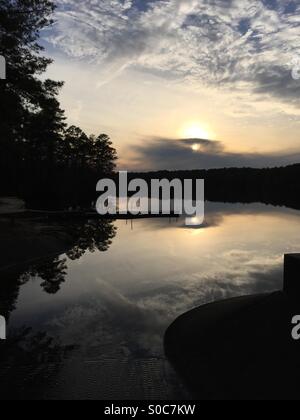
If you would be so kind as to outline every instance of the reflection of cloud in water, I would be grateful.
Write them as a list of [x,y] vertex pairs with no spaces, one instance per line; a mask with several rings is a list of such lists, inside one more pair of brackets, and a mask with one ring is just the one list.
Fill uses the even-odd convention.
[[236,296],[268,292],[271,292],[282,288],[282,263],[281,258],[270,260],[261,260],[253,259],[249,261],[249,253],[233,251],[231,257],[235,254],[236,259],[231,258],[230,262],[230,267],[218,267],[215,272],[208,275],[205,273],[195,273],[179,279],[174,279],[175,285],[170,285],[169,289],[157,290],[155,295],[141,297],[144,307],[151,308],[153,311],[166,313],[168,317],[173,318],[194,307],[216,300],[225,299]]
[[162,336],[167,326],[180,314],[197,306],[212,301],[247,294],[270,292],[282,288],[282,263],[280,258],[270,259],[263,258],[259,259],[253,255],[251,260],[248,252],[233,250],[222,256],[229,259],[231,263],[224,267],[216,266],[214,271],[209,274],[199,272],[171,279],[163,286],[146,292],[132,293],[126,296],[102,280],[96,280],[99,287],[97,296],[70,307],[63,313],[50,322],[50,326],[55,329],[59,328],[67,343],[81,340],[83,347],[88,349],[90,356],[113,357],[158,357],[162,350]]
[[[80,336],[83,347],[97,348],[97,356],[100,347],[102,355],[114,353],[120,351],[120,341],[122,344],[121,348],[124,356],[129,356],[138,353],[144,356],[149,356],[150,349],[152,354],[161,351],[161,336],[165,327],[165,323],[163,318],[160,313],[157,313],[133,300],[131,300],[103,281],[97,279],[97,283],[100,287],[98,296],[76,305],[68,308],[64,313],[52,320],[50,326],[56,328],[58,327],[63,330],[64,338],[67,342],[72,342]],[[148,335],[151,330],[151,336]]]

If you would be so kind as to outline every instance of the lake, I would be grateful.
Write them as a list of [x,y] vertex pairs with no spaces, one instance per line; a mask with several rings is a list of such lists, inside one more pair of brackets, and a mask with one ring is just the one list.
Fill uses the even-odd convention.
[[[8,324],[9,341],[1,343],[2,353],[0,383],[6,397],[36,399],[187,399],[189,394],[164,356],[163,338],[166,328],[181,314],[197,306],[220,299],[282,289],[283,255],[289,252],[299,252],[300,211],[260,204],[236,204],[206,203],[205,224],[201,227],[185,227],[184,218],[174,219],[167,218],[108,222],[103,234],[92,243],[85,244],[82,237],[68,253],[27,270],[17,279],[19,287],[6,289],[0,298],[3,307],[13,297]],[[97,236],[97,232],[87,229],[86,235]]]

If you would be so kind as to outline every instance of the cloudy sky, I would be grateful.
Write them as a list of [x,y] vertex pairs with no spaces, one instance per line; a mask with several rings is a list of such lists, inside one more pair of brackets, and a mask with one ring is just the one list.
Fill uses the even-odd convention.
[[70,124],[78,125],[89,133],[105,132],[111,136],[119,152],[121,169],[173,169],[233,166],[272,166],[300,161],[300,0],[81,0],[57,0],[56,23],[52,29],[44,31],[42,35],[46,52],[56,61],[49,69],[49,76],[67,82],[60,96]]

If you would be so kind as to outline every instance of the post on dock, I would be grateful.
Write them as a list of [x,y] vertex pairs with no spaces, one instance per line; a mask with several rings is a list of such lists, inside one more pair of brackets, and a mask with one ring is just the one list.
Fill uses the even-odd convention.
[[286,254],[284,260],[284,292],[288,294],[289,296],[294,297],[300,297],[300,254]]
[[0,316],[0,340],[6,340],[6,321],[4,317],[2,316]]

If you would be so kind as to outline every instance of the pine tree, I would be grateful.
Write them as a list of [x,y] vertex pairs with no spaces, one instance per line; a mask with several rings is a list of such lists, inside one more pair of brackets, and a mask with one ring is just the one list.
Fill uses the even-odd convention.
[[[22,171],[30,166],[30,161],[37,156],[31,154],[33,150],[37,150],[36,138],[37,131],[43,117],[45,123],[50,121],[52,117],[62,117],[62,112],[55,98],[62,83],[48,80],[42,81],[39,77],[47,68],[51,60],[41,56],[42,48],[38,43],[39,34],[41,30],[53,23],[51,17],[55,7],[52,1],[44,0],[0,0],[0,55],[5,57],[7,65],[7,80],[0,80],[0,169],[1,181],[5,180],[4,190],[18,189],[18,180],[22,174]],[[50,116],[49,110],[55,107],[56,111]],[[45,133],[40,130],[38,135],[45,138]],[[54,126],[52,120],[50,126]],[[49,115],[45,118],[47,112]]]
[[51,196],[55,198],[62,197],[67,200],[79,201],[80,195],[86,198],[95,190],[95,184],[101,175],[110,175],[115,168],[116,152],[108,136],[103,134],[97,137],[86,135],[80,128],[72,126],[66,130],[65,117],[58,100],[58,94],[64,83],[51,80],[42,80],[41,75],[46,71],[51,60],[42,56],[43,49],[39,44],[40,31],[53,23],[52,16],[55,6],[51,0],[0,0],[0,55],[5,57],[7,64],[7,79],[0,82],[0,193],[17,194],[24,198],[31,198],[37,195],[52,200]]

